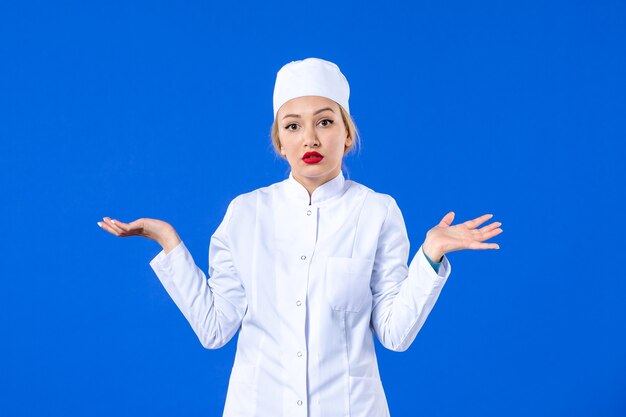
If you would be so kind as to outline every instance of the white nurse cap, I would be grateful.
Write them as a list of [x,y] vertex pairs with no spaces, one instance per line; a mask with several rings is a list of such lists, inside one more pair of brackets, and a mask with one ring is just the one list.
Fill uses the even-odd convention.
[[336,64],[317,58],[308,58],[303,60],[293,61],[283,66],[277,73],[273,99],[274,118],[282,105],[289,100],[303,96],[320,96],[328,98],[338,103],[349,113],[349,107],[348,103],[350,90],[348,82]]

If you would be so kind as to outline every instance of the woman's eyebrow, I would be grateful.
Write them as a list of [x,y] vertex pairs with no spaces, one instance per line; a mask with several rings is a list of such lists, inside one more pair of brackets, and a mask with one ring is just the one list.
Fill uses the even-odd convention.
[[[333,109],[329,107],[325,107],[316,111],[313,115],[316,115],[327,110],[329,110],[334,113],[334,111]],[[297,114],[288,114],[283,117],[283,119],[290,117],[300,118],[301,116]]]
[[334,112],[331,107],[327,107],[323,108],[319,110],[318,110],[313,114],[316,115],[324,111],[329,110],[334,113]]

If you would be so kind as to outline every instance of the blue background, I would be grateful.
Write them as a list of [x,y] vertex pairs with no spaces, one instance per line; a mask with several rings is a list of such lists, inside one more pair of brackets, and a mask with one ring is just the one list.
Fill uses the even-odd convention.
[[626,5],[623,1],[513,2],[287,2],[239,3],[131,1],[89,2],[2,2],[0,6],[0,174],[1,178],[0,407],[1,416],[221,416],[236,341],[219,350],[206,351],[147,264],[161,249],[153,240],[113,237],[95,224],[107,215],[127,222],[141,217],[161,218],[174,226],[205,272],[209,239],[234,196],[286,178],[288,166],[274,155],[268,138],[272,117],[271,97],[276,70],[289,61],[314,56],[337,62],[352,84],[351,111],[362,136],[362,151],[346,160],[350,178],[395,197],[404,213],[414,255],[428,230],[452,209],[460,222],[491,211],[503,225],[499,251],[466,251],[449,254],[454,271],[425,326],[407,353],[392,353],[378,345],[380,368],[392,416],[626,416],[626,286],[623,266],[626,90]]

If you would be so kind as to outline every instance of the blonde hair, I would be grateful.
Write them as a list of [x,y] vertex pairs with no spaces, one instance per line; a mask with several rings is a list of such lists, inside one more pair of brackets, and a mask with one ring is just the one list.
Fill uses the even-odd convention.
[[[346,146],[344,150],[344,155],[346,155],[354,149],[360,148],[360,136],[352,118],[345,110],[342,106],[338,104],[344,125],[346,126],[349,136],[352,140],[351,146]],[[281,152],[281,147],[278,132],[279,134],[279,125],[275,117],[271,130],[271,138],[274,149],[277,154],[283,158],[284,158]]]

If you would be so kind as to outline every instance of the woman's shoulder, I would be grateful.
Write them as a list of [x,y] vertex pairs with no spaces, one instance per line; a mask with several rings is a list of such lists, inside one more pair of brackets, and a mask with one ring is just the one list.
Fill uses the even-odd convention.
[[352,180],[346,180],[346,184],[349,190],[352,190],[354,194],[358,194],[363,195],[365,199],[365,203],[369,205],[374,205],[382,207],[386,209],[390,204],[395,203],[395,199],[390,195],[383,192],[376,191],[373,189],[365,185]]
[[248,207],[255,206],[260,198],[267,197],[284,186],[285,180],[284,180],[269,185],[257,188],[253,190],[242,193],[238,195],[231,201],[231,205],[241,207]]

